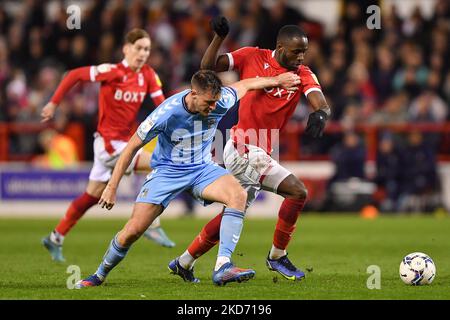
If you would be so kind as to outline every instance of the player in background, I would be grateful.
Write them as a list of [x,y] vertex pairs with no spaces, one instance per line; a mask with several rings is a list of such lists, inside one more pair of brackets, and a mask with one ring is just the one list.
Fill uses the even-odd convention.
[[[101,285],[110,271],[125,257],[130,247],[162,212],[177,195],[186,190],[205,204],[216,202],[223,203],[226,207],[223,214],[223,224],[219,229],[221,241],[216,266],[213,275],[213,282],[219,286],[234,281],[241,282],[253,278],[254,270],[237,268],[228,260],[236,245],[235,237],[239,237],[243,223],[235,223],[243,220],[247,196],[246,192],[229,172],[212,161],[211,147],[219,121],[236,102],[250,90],[276,86],[294,87],[299,81],[299,77],[291,73],[285,73],[276,77],[245,79],[225,88],[214,71],[202,70],[193,75],[190,88],[168,98],[153,112],[141,124],[124,149],[115,167],[111,178],[102,195],[99,203],[107,209],[111,209],[115,202],[115,194],[120,181],[139,149],[158,135],[158,145],[151,159],[152,172],[144,183],[134,206],[132,216],[124,227],[112,240],[96,273],[77,283],[78,288]],[[175,260],[169,266],[172,272],[186,278],[192,282],[198,282],[191,272],[183,272]]]
[[[43,123],[52,119],[58,105],[69,90],[79,82],[100,82],[98,123],[94,143],[94,163],[90,173],[88,184],[84,193],[71,202],[64,216],[49,236],[42,239],[42,243],[48,250],[55,261],[65,261],[62,252],[64,238],[86,211],[97,203],[111,176],[112,171],[118,158],[132,134],[131,130],[138,112],[146,95],[150,94],[156,107],[165,100],[161,87],[161,83],[158,76],[152,68],[146,64],[150,53],[151,41],[147,31],[140,29],[134,29],[126,34],[123,48],[124,58],[120,63],[81,67],[69,71],[63,79],[49,102],[43,109],[41,114]],[[136,154],[126,171],[128,175],[132,170],[148,172],[152,170],[149,165],[151,154],[144,151]],[[166,247],[171,247],[175,245],[167,236],[160,226],[158,220],[146,232],[147,237]]]
[[[286,25],[279,30],[275,50],[260,49],[256,47],[245,47],[230,53],[223,54],[216,58],[220,46],[229,31],[228,21],[223,17],[216,17],[210,22],[215,35],[203,57],[201,64],[201,69],[209,69],[219,72],[232,70],[238,71],[241,79],[275,76],[287,71],[293,72],[299,75],[301,82],[297,91],[288,90],[278,87],[250,92],[240,102],[238,123],[231,129],[231,138],[227,143],[224,150],[224,162],[226,167],[240,182],[248,194],[246,208],[253,203],[261,189],[279,194],[285,198],[278,213],[278,219],[273,237],[273,243],[266,260],[266,264],[271,271],[276,271],[288,280],[301,280],[305,275],[288,259],[286,250],[295,229],[298,217],[304,206],[307,196],[307,190],[301,181],[271,157],[272,145],[271,134],[283,128],[294,111],[302,93],[307,98],[314,110],[309,116],[306,133],[316,138],[322,136],[326,121],[330,117],[331,111],[325,99],[317,78],[308,67],[302,64],[308,47],[307,35],[296,25]],[[183,270],[192,270],[195,260],[212,248],[219,241],[219,230],[229,223],[223,219],[223,214],[219,214],[204,226],[200,233],[181,256],[176,259]]]

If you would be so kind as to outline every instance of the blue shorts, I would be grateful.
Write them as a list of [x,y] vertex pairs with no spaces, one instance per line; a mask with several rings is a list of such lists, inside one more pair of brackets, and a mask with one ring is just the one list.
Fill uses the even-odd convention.
[[230,174],[227,170],[214,163],[208,163],[193,167],[184,167],[162,166],[155,168],[147,177],[136,199],[136,202],[159,204],[166,208],[171,201],[179,194],[184,191],[188,191],[198,200],[204,205],[212,203],[204,200],[201,197],[204,189],[210,184],[222,176]]

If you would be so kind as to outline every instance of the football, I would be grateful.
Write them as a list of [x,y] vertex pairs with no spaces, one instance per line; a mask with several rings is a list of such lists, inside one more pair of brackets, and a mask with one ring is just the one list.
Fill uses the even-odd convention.
[[400,277],[404,283],[411,285],[422,285],[431,284],[435,277],[436,273],[436,267],[432,259],[426,254],[419,252],[414,252],[404,257],[400,264],[399,273],[400,273]]

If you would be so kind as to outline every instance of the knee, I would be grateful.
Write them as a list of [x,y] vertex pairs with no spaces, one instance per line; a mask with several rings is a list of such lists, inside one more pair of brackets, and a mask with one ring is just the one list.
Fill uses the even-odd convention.
[[230,207],[235,207],[240,210],[244,210],[246,205],[247,199],[247,192],[240,186],[236,188],[231,192],[229,202],[227,205]]
[[145,230],[137,226],[128,226],[123,230],[122,237],[121,236],[122,240],[124,246],[129,246],[139,239]]
[[301,181],[297,181],[299,182],[295,184],[291,190],[291,196],[288,198],[290,198],[301,201],[306,201],[308,194],[307,188],[305,186]]

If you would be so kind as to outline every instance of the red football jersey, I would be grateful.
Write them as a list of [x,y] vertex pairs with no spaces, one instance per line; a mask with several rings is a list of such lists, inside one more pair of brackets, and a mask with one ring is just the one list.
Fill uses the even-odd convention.
[[[239,144],[244,143],[259,146],[270,154],[272,149],[271,137],[284,127],[288,120],[295,110],[302,93],[306,96],[312,91],[321,91],[321,87],[316,77],[307,66],[301,65],[296,72],[300,76],[301,82],[297,91],[289,91],[280,87],[249,91],[240,101],[239,114],[239,119],[237,124],[232,128],[231,133],[233,140]],[[240,74],[240,79],[244,79],[258,77],[272,77],[288,71],[279,64],[274,57],[275,51],[253,47],[243,47],[243,48],[227,54],[229,61],[229,70],[237,70]]]
[[144,65],[139,72],[134,72],[128,65],[125,59],[123,61],[115,65],[117,67],[102,72],[102,67],[96,68],[95,66],[78,68],[71,71],[62,81],[51,100],[53,102],[58,104],[64,95],[64,93],[78,81],[84,81],[101,82],[99,97],[99,113],[97,130],[105,140],[105,146],[107,151],[111,153],[114,151],[110,143],[111,140],[115,140],[128,141],[133,133],[131,129],[135,120],[140,107],[147,93],[149,93],[155,104],[159,105],[164,99],[159,78],[153,69],[147,65]]

